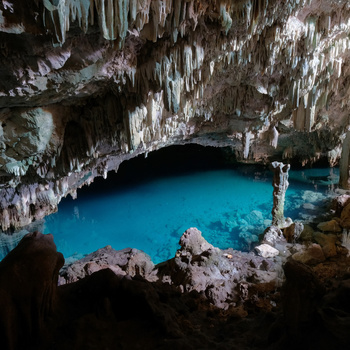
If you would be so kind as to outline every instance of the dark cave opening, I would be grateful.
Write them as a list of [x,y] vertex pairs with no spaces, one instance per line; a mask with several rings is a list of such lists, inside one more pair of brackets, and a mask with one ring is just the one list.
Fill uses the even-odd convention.
[[[138,183],[158,178],[171,176],[184,175],[192,173],[218,169],[226,169],[236,167],[237,163],[231,160],[232,156],[230,148],[222,148],[207,146],[203,146],[196,144],[187,144],[185,145],[179,145],[169,146],[149,153],[148,155],[142,154],[129,160],[122,162],[117,172],[110,171],[106,180],[100,177],[95,179],[93,184],[95,191],[108,191],[111,186],[116,186],[120,185],[127,186],[132,186]],[[84,187],[78,191],[80,195],[89,190],[88,188]],[[241,165],[243,171],[244,165]]]

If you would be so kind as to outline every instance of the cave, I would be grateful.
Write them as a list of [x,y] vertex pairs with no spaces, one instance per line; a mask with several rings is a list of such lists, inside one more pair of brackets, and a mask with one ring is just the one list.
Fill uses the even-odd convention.
[[[215,246],[224,249],[231,247],[237,250],[250,251],[258,244],[258,236],[271,224],[273,191],[272,185],[273,173],[269,166],[256,164],[241,164],[234,160],[231,149],[190,144],[179,146],[169,146],[150,153],[146,157],[141,155],[123,162],[117,172],[109,172],[106,179],[99,177],[90,185],[77,190],[77,198],[67,197],[58,205],[58,212],[45,218],[43,232],[54,234],[57,247],[67,260],[76,259],[109,244],[117,250],[129,247],[137,248],[148,254],[155,264],[171,259],[178,248],[178,242],[183,232],[189,227],[196,227],[203,232],[204,237]],[[289,173],[290,187],[286,194],[285,215],[296,221],[309,221],[315,228],[318,222],[314,222],[316,210],[318,219],[327,213],[330,197],[335,195],[339,180],[338,169],[322,167],[322,164],[314,164],[312,168],[291,169]],[[9,250],[3,247],[4,254]]]
[[[349,114],[350,64],[350,3],[346,0],[204,0],[27,0],[8,0],[0,2],[0,170],[0,335],[6,349],[138,349],[218,349],[335,348],[346,348],[349,344],[348,267],[350,263],[350,130]],[[117,214],[109,213],[99,203],[90,214],[83,215],[82,203],[95,200],[93,196],[110,197],[118,190],[128,190],[144,206],[133,213],[134,203],[126,214],[136,223],[143,213],[153,221],[141,224],[138,232],[153,226],[160,216],[144,198],[155,189],[141,187],[158,181],[176,189],[176,181],[183,177],[204,185],[197,192],[197,202],[188,200],[179,188],[176,192],[160,191],[168,197],[156,198],[159,203],[180,195],[183,211],[201,213],[194,222],[181,217],[182,225],[155,228],[148,247],[156,247],[158,235],[173,237],[173,243],[167,243],[167,254],[155,256],[137,247],[138,238],[115,249],[109,235],[99,233],[89,236],[94,230],[94,215],[103,211],[121,227]],[[97,246],[88,246],[85,252],[65,253],[64,245],[75,250],[73,241],[61,241],[58,229],[78,243],[84,240],[74,233],[85,234]],[[229,199],[216,193],[201,177],[215,172]],[[233,174],[242,196],[233,196],[223,174]],[[200,212],[206,191],[218,201]],[[251,201],[254,207],[246,210],[245,202],[253,196],[264,198],[264,203]],[[233,231],[237,228],[243,244],[235,245]],[[229,238],[223,246],[216,239],[224,232]],[[120,235],[127,240],[131,238],[131,230]],[[54,225],[55,217],[62,221],[61,229]]]

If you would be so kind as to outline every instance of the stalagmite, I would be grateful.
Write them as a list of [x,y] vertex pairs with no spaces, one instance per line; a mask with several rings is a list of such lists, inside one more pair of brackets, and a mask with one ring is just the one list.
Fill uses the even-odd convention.
[[289,185],[288,178],[288,172],[291,165],[276,161],[271,164],[274,172],[273,181],[273,198],[272,221],[272,225],[276,226],[281,228],[285,226],[284,210],[285,194],[287,189]]
[[349,165],[350,159],[349,160],[350,154],[350,132],[349,130],[346,134],[345,140],[343,142],[341,156],[339,166],[339,184],[341,188],[346,189],[350,189],[350,182],[349,178],[350,164]]

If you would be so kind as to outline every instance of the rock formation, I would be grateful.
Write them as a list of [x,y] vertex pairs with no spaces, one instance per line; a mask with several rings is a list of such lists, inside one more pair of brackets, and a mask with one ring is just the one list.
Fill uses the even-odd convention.
[[[107,177],[108,171],[117,171],[122,161],[168,146],[194,143],[230,149],[235,161],[308,165],[324,159],[332,166],[339,164],[341,187],[349,188],[350,3],[346,0],[203,0],[7,0],[0,3],[0,223],[2,231],[13,232],[56,211],[61,198],[69,194],[75,197],[77,189],[92,182],[96,176]],[[349,288],[350,206],[348,196],[337,199],[332,217],[315,228],[295,224],[282,231],[283,212],[278,202],[274,225],[268,228],[256,254],[220,250],[204,240],[195,227],[186,231],[180,241],[181,247],[173,259],[155,266],[143,252],[132,249],[117,252],[108,246],[59,271],[64,262],[51,237],[35,232],[24,237],[19,244],[0,264],[0,332],[2,344],[7,349],[60,349],[143,348],[148,349],[285,348],[345,348],[349,343]],[[12,245],[21,238],[22,232],[12,236]],[[283,291],[279,287],[286,276]],[[295,240],[306,240],[304,246]]]
[[238,1],[156,0],[32,0],[28,1],[8,0],[0,3],[0,151],[0,223],[2,230],[14,230],[55,211],[62,196],[75,195],[77,188],[90,183],[97,176],[107,176],[107,171],[116,170],[122,161],[173,144],[196,143],[221,147],[228,146],[238,161],[268,163],[274,160],[307,164],[325,158],[331,166],[337,164],[342,152],[344,156],[342,184],[347,187],[348,171],[348,142],[343,142],[349,126],[348,118],[350,6],[348,0],[246,0]]
[[2,347],[8,350],[30,348],[40,344],[41,338],[45,338],[45,330],[49,319],[53,312],[56,305],[58,273],[64,262],[63,254],[57,252],[52,235],[42,235],[39,231],[25,236],[16,248],[9,253],[0,263],[0,331]]
[[[110,247],[104,248],[60,271],[61,277],[70,283],[58,286],[59,270],[65,260],[57,251],[51,235],[43,235],[38,232],[25,236],[0,264],[0,332],[3,349],[10,350],[33,349],[39,350],[80,349],[140,349],[291,349],[295,348],[342,349],[349,345],[350,308],[348,295],[350,286],[348,275],[349,258],[344,249],[337,247],[337,255],[321,262],[309,261],[305,264],[290,257],[284,266],[284,273],[278,270],[288,257],[261,258],[251,253],[219,250],[205,240],[197,229],[191,228],[184,233],[180,241],[181,247],[173,259],[155,266],[144,253],[134,250],[115,251]],[[297,245],[286,244],[284,249],[297,249]]]
[[288,172],[290,168],[290,165],[275,161],[271,164],[274,172],[273,181],[273,199],[272,220],[272,224],[278,227],[285,227],[286,221],[284,215],[284,210],[285,194],[289,185],[288,178]]

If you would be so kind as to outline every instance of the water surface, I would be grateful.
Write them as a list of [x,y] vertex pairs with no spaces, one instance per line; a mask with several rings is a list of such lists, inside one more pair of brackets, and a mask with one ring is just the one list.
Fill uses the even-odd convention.
[[[164,160],[165,169],[151,164],[143,168],[138,168],[136,173],[123,172],[109,176],[106,181],[99,179],[88,188],[78,189],[78,199],[74,200],[69,197],[62,200],[58,212],[46,218],[44,233],[53,233],[58,250],[67,258],[71,256],[79,257],[110,244],[115,250],[131,247],[141,249],[151,256],[152,260],[157,263],[173,257],[179,247],[178,242],[183,232],[190,227],[197,227],[208,241],[215,246],[222,248],[232,247],[236,249],[248,250],[256,243],[258,236],[270,224],[272,204],[272,172],[266,168],[246,165],[235,166],[207,161],[207,165],[197,167],[191,162],[168,171]],[[290,185],[286,196],[285,215],[295,220],[307,220],[319,214],[320,208],[325,202],[326,196],[334,189],[338,179],[338,169],[324,169],[290,170]]]

